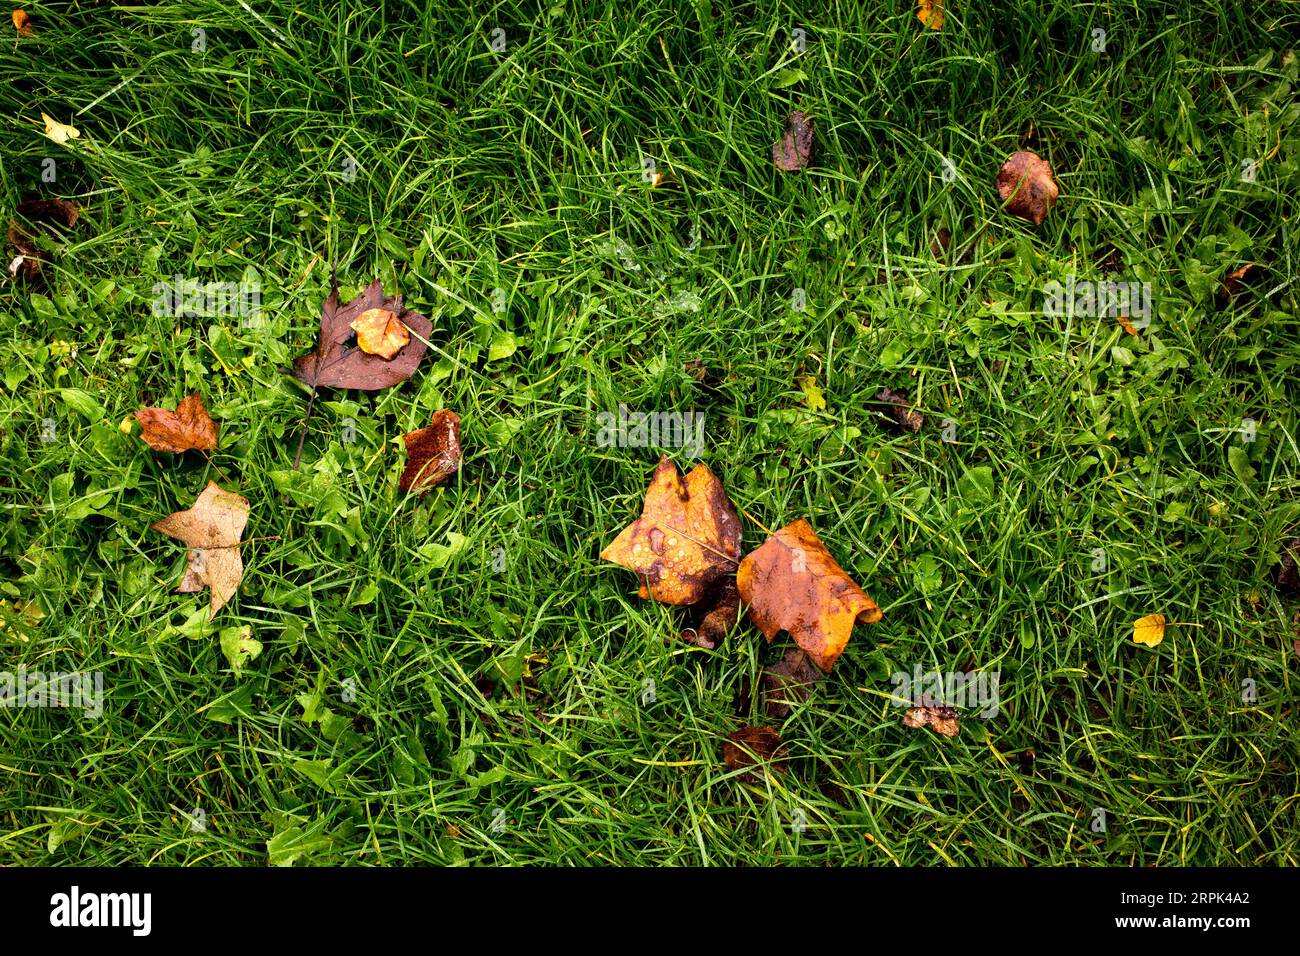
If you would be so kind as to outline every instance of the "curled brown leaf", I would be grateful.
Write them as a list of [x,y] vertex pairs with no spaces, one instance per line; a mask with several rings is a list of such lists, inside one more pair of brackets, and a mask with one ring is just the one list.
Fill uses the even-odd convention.
[[404,492],[415,490],[421,494],[446,481],[458,472],[463,460],[463,454],[459,440],[460,417],[454,412],[446,409],[434,412],[430,426],[404,434],[403,438],[408,454],[408,461],[399,480],[399,489]]
[[1008,212],[1039,225],[1043,222],[1059,195],[1059,188],[1054,179],[1050,164],[1031,151],[1018,151],[1010,156],[1000,169],[997,178],[998,192]]

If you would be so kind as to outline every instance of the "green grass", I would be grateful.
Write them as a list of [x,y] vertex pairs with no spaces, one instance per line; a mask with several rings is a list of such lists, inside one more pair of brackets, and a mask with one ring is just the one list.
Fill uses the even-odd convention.
[[[0,43],[0,195],[7,213],[25,196],[71,196],[85,207],[82,223],[52,251],[49,290],[0,286],[0,583],[9,616],[0,668],[104,672],[102,718],[53,709],[0,709],[0,862],[33,864],[500,863],[605,864],[1296,864],[1300,834],[1294,612],[1269,580],[1280,542],[1298,528],[1296,220],[1300,134],[1293,8],[1244,2],[951,3],[943,32],[923,31],[909,4],[676,3],[429,4],[258,3],[32,4],[38,36]],[[762,714],[749,686],[782,651],[744,623],[712,654],[674,641],[683,612],[636,599],[634,577],[597,554],[636,513],[659,450],[597,447],[596,414],[619,406],[706,414],[706,460],[745,514],[745,549],[802,515],[884,611],[783,727],[791,770],[748,788],[720,760],[725,735]],[[333,262],[348,296],[376,276],[434,321],[433,351],[411,381],[381,394],[326,393],[311,420],[300,476],[289,473],[307,394],[281,370],[312,345]],[[210,477],[252,502],[240,595],[208,626],[205,595],[175,595],[185,551],[148,525],[192,501]],[[1001,671],[1002,711],[987,723],[967,714],[957,740],[902,728],[888,675],[915,666]],[[1070,274],[1151,282],[1156,314],[1138,339],[1107,318],[1043,316],[1042,287]],[[409,501],[396,492],[401,436],[444,406],[461,414],[467,465],[452,485]],[[213,460],[153,454],[117,424],[142,404],[170,404],[197,388],[224,430]],[[236,281],[252,269],[261,280],[265,322],[154,317],[151,287],[169,275]],[[992,179],[1006,155],[1025,145],[1053,162],[1063,199],[1039,229],[1000,212]],[[805,174],[775,173],[769,148],[794,107],[815,118],[818,154]],[[871,400],[883,386],[907,390],[928,417],[917,436],[880,428]],[[238,676],[221,655],[219,632],[248,624],[266,651]],[[1215,301],[1222,275],[1248,261],[1266,270],[1229,305]],[[1154,651],[1131,643],[1132,620],[1157,611],[1174,623]],[[66,148],[42,136],[41,110],[82,131]],[[676,184],[650,190],[641,178],[647,155]],[[803,375],[824,389],[825,411],[804,404]],[[942,264],[929,249],[939,227],[953,235]],[[18,602],[38,602],[43,621],[14,620]],[[696,358],[711,372],[707,389],[685,369]],[[1253,184],[1240,177],[1245,158],[1263,159]],[[803,55],[790,51],[792,28],[808,31]]]

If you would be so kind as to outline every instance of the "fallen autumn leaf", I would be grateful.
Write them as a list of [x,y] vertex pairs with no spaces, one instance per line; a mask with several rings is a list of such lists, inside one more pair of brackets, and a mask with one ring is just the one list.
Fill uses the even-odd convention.
[[176,512],[151,525],[152,529],[176,538],[189,546],[187,567],[176,592],[185,593],[196,592],[207,586],[211,588],[209,620],[234,596],[243,574],[243,566],[239,548],[249,512],[249,501],[238,495],[224,490],[210,480],[191,508]]
[[209,415],[199,393],[193,393],[182,400],[174,411],[161,408],[145,408],[133,413],[142,426],[141,437],[153,450],[180,453],[189,450],[209,451],[218,448],[218,427]]
[[601,558],[637,572],[640,579],[640,596],[675,606],[699,603],[714,580],[734,570],[740,558],[741,531],[738,517],[721,484],[706,465],[699,464],[683,479],[674,463],[665,454],[657,466],[644,498],[643,513],[601,552]]
[[434,412],[430,426],[404,434],[403,438],[408,454],[408,461],[399,480],[399,489],[404,492],[415,490],[421,494],[446,481],[458,472],[463,460],[463,454],[459,441],[460,417],[454,412],[445,409]]
[[1059,188],[1054,179],[1050,164],[1030,151],[1018,151],[1010,156],[1000,169],[997,178],[997,189],[1007,211],[1036,225],[1041,224],[1059,196]]
[[740,563],[736,581],[742,598],[749,607],[748,616],[770,642],[780,630],[786,630],[822,671],[829,673],[848,642],[856,622],[873,623],[881,619],[881,612],[873,600],[853,582],[831,556],[806,519],[801,518],[779,530]]

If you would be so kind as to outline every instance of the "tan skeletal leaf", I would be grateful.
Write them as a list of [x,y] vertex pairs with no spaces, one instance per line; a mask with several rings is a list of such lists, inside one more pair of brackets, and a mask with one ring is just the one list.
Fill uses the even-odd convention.
[[189,546],[187,567],[176,591],[184,593],[196,592],[207,586],[211,589],[209,621],[234,596],[244,572],[239,548],[249,512],[249,502],[241,496],[224,490],[210,480],[191,508],[176,512],[152,525],[152,529],[176,538]]

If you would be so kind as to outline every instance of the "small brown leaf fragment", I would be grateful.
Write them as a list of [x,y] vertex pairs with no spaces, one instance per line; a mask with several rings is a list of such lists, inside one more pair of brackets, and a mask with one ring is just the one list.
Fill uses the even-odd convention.
[[393,359],[400,350],[410,342],[410,334],[394,312],[379,307],[365,311],[350,323],[350,327],[357,333],[357,347],[368,354],[377,355],[387,360]]
[[79,219],[80,207],[75,201],[59,198],[49,198],[47,199],[29,199],[21,201],[15,209],[18,214],[34,222],[57,222],[68,228],[74,227]]
[[12,22],[18,35],[24,37],[30,37],[34,35],[34,29],[31,22],[31,17],[25,10],[19,9],[14,9],[11,16]]
[[811,693],[812,685],[825,676],[802,649],[796,647],[788,650],[781,661],[764,669],[763,679],[765,712],[769,718],[777,720],[784,719],[792,712],[792,703],[801,703],[807,700]]
[[801,111],[794,111],[787,116],[783,138],[772,146],[773,161],[778,170],[789,172],[799,171],[807,167],[812,158],[814,126],[812,120]]
[[[49,256],[36,245],[35,234],[17,220],[10,219],[7,230],[7,240],[18,255],[12,258],[8,265],[9,275],[31,281],[42,278],[42,270],[45,263],[49,261]],[[52,224],[59,224],[66,228],[75,227],[81,210],[76,202],[59,198],[49,199],[30,199],[20,202],[15,211],[37,228],[38,232],[53,236],[57,235]]]
[[956,737],[959,732],[959,717],[956,708],[945,706],[921,706],[908,709],[903,719],[903,726],[915,729],[928,726],[938,734],[949,737]]
[[1286,596],[1300,594],[1300,546],[1300,537],[1293,537],[1284,543],[1280,555],[1275,577],[1276,588]]
[[[432,334],[432,324],[424,315],[404,308],[401,296],[385,297],[377,279],[364,292],[345,304],[339,304],[338,290],[335,286],[323,306],[317,347],[294,361],[293,375],[311,387],[351,388],[369,391],[379,390],[404,381],[412,375],[426,352],[424,341]],[[353,322],[363,315],[375,310],[391,313],[410,335],[410,342],[388,358],[369,353],[363,348],[347,348],[346,344],[354,335]]]
[[951,232],[945,227],[940,227],[931,242],[931,251],[933,256],[937,259],[941,259],[950,246],[951,240]]
[[1220,308],[1225,308],[1230,305],[1243,285],[1249,285],[1256,277],[1259,267],[1253,263],[1247,263],[1227,273],[1217,296],[1217,303]]
[[1032,152],[1018,151],[1010,156],[1000,169],[997,178],[997,189],[1007,211],[1036,225],[1041,224],[1059,196],[1059,188],[1054,179],[1050,164]]
[[905,392],[895,391],[887,387],[881,390],[875,397],[876,401],[885,405],[884,413],[902,430],[915,433],[920,431],[924,424],[924,416],[911,407],[910,401]]
[[188,450],[212,451],[218,447],[218,427],[209,415],[199,393],[193,393],[182,400],[174,411],[161,408],[144,408],[134,413],[134,417],[142,424],[141,437],[153,450],[177,453],[182,453]]
[[239,547],[249,512],[249,502],[239,495],[225,491],[211,480],[190,509],[177,512],[151,525],[152,529],[176,538],[189,546],[188,563],[182,579],[176,590],[183,593],[196,592],[207,586],[211,588],[209,621],[233,597],[242,578],[243,568]]
[[[731,733],[723,748],[723,757],[728,767],[733,770],[764,766],[782,774],[787,771],[783,741],[775,726],[765,725],[761,726],[747,726]],[[750,770],[738,777],[744,782],[755,783],[759,782],[758,776]]]
[[763,545],[743,558],[736,577],[741,599],[749,606],[748,618],[770,642],[780,630],[786,630],[820,669],[828,674],[849,641],[855,622],[875,623],[882,615],[874,601],[857,586],[833,559],[806,519],[801,518],[772,534]]
[[637,573],[641,581],[639,596],[672,605],[689,605],[701,602],[713,581],[735,570],[740,558],[741,532],[739,518],[722,485],[706,465],[699,464],[683,478],[669,456],[662,456],[645,495],[642,515],[624,529],[600,556]]
[[458,472],[463,460],[463,454],[459,441],[460,418],[455,412],[445,409],[434,412],[430,426],[404,434],[403,438],[408,454],[408,461],[399,480],[399,490],[406,492],[414,489],[421,494],[436,486],[445,482]]
[[702,600],[691,608],[693,626],[681,632],[680,638],[684,641],[708,650],[713,650],[723,641],[739,619],[740,601],[734,575],[727,575],[715,581]]
[[1126,333],[1132,336],[1140,337],[1140,333],[1133,325],[1127,315],[1120,315],[1116,317],[1118,324],[1124,329]]

